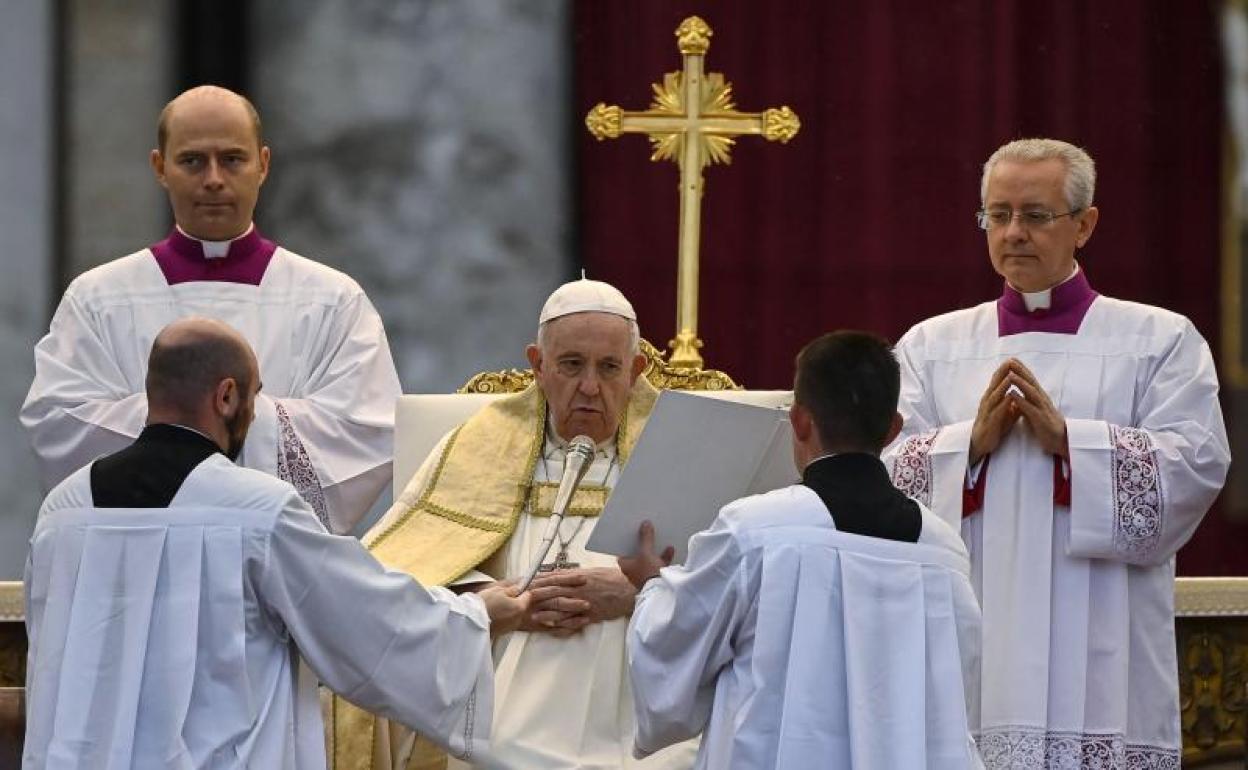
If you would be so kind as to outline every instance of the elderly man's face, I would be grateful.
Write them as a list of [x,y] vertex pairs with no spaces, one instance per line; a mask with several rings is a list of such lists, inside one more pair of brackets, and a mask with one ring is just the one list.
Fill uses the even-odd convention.
[[984,206],[987,211],[1009,210],[1016,214],[1009,224],[990,228],[986,233],[990,258],[994,270],[1019,291],[1032,292],[1050,288],[1066,279],[1074,269],[1075,253],[1090,237],[1097,219],[1095,207],[1071,216],[1061,216],[1044,225],[1028,227],[1017,214],[1031,210],[1043,210],[1062,215],[1070,210],[1064,194],[1066,166],[1059,158],[1036,162],[999,161],[988,177]]
[[549,321],[543,333],[541,347],[530,345],[526,352],[537,382],[546,397],[554,427],[565,441],[583,433],[598,443],[612,438],[616,432],[634,382],[645,366],[645,356],[632,352],[630,326],[626,319],[610,314],[585,311]]
[[254,126],[243,104],[233,98],[192,98],[178,105],[169,118],[165,151],[153,150],[151,160],[158,182],[167,190],[177,224],[190,235],[203,240],[218,241],[231,239],[242,234],[251,223],[260,188],[268,173],[269,148],[259,146]]

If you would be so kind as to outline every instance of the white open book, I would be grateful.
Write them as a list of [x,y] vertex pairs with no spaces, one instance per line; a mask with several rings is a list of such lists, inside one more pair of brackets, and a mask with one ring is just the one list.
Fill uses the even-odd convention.
[[676,547],[675,562],[684,563],[689,537],[709,527],[721,507],[738,498],[790,485],[799,479],[792,455],[792,441],[787,409],[742,403],[666,389],[661,394],[586,545],[588,550],[623,556],[635,551],[640,523],[649,518],[656,526],[658,551],[669,544]]

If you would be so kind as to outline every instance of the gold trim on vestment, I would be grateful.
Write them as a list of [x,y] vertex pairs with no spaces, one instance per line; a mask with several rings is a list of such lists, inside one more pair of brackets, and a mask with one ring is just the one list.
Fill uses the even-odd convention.
[[[544,484],[532,481],[545,436],[548,409],[542,392],[534,383],[521,393],[488,404],[451,434],[424,490],[412,507],[377,535],[364,540],[370,551],[386,566],[412,575],[425,585],[445,585],[486,561],[499,550],[513,533],[531,490],[536,486],[539,507],[546,494]],[[333,734],[333,770],[373,770],[376,723],[374,716],[335,696],[331,714]],[[655,403],[658,393],[644,376],[637,377],[617,433],[616,452],[623,466]],[[573,499],[574,515],[598,515],[602,508],[594,497],[597,492],[605,505],[606,488],[587,487]]]
[[[565,514],[567,516],[595,517],[600,515],[605,505],[609,491],[607,487],[598,485],[581,485],[575,492]],[[553,513],[554,504],[559,486],[559,482],[537,482],[531,487],[536,493],[529,514],[538,517],[550,517]]]

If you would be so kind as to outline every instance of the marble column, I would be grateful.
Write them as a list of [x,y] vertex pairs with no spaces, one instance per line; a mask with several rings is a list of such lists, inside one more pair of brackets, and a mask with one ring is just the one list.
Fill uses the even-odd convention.
[[258,219],[264,231],[293,250],[343,270],[360,282],[382,315],[406,392],[451,391],[480,369],[523,365],[523,346],[533,338],[538,310],[548,291],[571,274],[568,139],[571,128],[566,2],[473,0],[310,0],[254,4],[252,24],[253,91],[273,154],[272,173],[261,195]]
[[158,0],[110,0],[107,4],[88,0],[70,0],[66,51],[68,147],[62,149],[67,167],[64,195],[67,261],[65,279],[70,279],[90,268],[145,247],[165,235],[171,222],[166,196],[155,180],[148,162],[149,151],[156,145],[156,120],[170,96],[172,55],[172,5]]
[[52,222],[53,50],[52,3],[0,3],[0,93],[5,106],[0,111],[0,213],[0,228],[4,241],[4,280],[0,282],[0,359],[6,363],[0,374],[0,411],[9,417],[0,421],[0,498],[5,502],[0,518],[0,581],[21,578],[27,544],[41,497],[33,455],[16,416],[33,376],[32,346],[46,326],[52,270]]

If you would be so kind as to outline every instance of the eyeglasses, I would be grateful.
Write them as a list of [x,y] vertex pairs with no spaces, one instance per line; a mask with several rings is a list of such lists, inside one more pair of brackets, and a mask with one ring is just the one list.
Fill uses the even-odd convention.
[[1046,227],[1052,224],[1056,219],[1067,216],[1073,216],[1081,212],[1079,207],[1066,212],[1058,213],[1045,209],[1028,209],[1016,212],[1010,209],[1002,209],[980,210],[976,212],[977,225],[983,230],[1007,227],[1016,217],[1024,228],[1037,229]]

